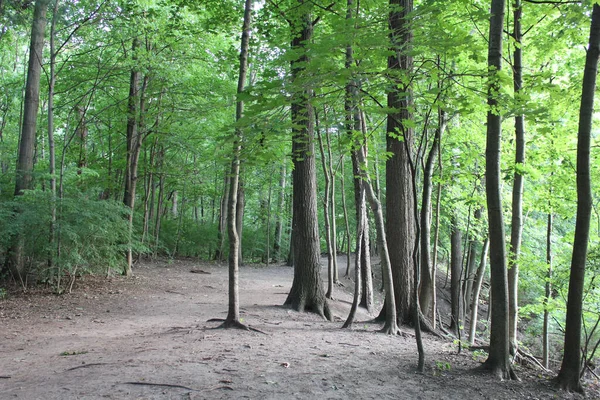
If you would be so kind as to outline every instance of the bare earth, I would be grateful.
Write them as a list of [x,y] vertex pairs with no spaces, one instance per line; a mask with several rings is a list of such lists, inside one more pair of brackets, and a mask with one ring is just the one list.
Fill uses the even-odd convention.
[[[9,399],[285,399],[535,399],[580,398],[554,389],[548,377],[533,368],[517,367],[521,382],[502,382],[474,370],[482,361],[467,350],[457,354],[457,345],[425,334],[426,373],[416,374],[417,351],[411,328],[402,327],[403,334],[393,337],[378,333],[380,325],[358,321],[352,330],[340,329],[350,307],[352,283],[345,279],[345,287],[336,287],[333,307],[336,320],[330,323],[313,314],[295,312],[282,306],[292,282],[292,269],[284,266],[257,267],[247,266],[241,268],[240,296],[242,321],[263,332],[215,329],[220,322],[206,322],[212,318],[224,318],[227,310],[227,266],[185,261],[144,263],[135,269],[136,277],[84,277],[77,280],[72,294],[55,296],[42,289],[12,294],[0,302],[0,399]],[[358,316],[359,321],[368,321],[371,317],[363,309]]]

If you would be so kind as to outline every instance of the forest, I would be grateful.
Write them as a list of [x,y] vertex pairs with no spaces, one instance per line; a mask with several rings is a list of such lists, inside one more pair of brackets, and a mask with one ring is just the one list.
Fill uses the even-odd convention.
[[600,2],[581,0],[0,0],[0,304],[43,288],[59,298],[78,292],[78,282],[99,277],[134,282],[138,269],[151,262],[197,262],[227,271],[227,315],[220,327],[259,331],[240,317],[245,269],[288,267],[291,286],[280,304],[318,320],[337,321],[332,303],[350,292],[344,328],[356,327],[365,315],[382,325],[377,330],[394,337],[407,330],[416,344],[414,369],[424,372],[431,337],[443,338],[457,348],[484,353],[480,368],[499,380],[519,380],[518,360],[526,360],[566,392],[582,393],[600,382],[600,281],[600,165],[596,159],[599,116],[594,110],[600,41]]

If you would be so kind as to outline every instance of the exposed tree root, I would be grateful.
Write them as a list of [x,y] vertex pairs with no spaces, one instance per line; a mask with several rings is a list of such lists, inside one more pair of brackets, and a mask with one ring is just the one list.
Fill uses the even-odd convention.
[[169,388],[174,388],[183,389],[196,392],[202,392],[216,390],[220,389],[229,390],[234,390],[232,387],[224,385],[220,385],[204,389],[196,389],[181,385],[173,384],[152,383],[150,382],[123,382],[123,384],[131,385],[144,386],[164,387]]
[[395,321],[391,322],[386,322],[383,327],[379,332],[384,333],[390,335],[397,335],[401,332],[398,326]]
[[109,363],[88,363],[90,364],[85,364],[73,367],[66,370],[66,371],[70,371],[85,368],[97,366],[106,365]]
[[265,332],[258,329],[242,323],[239,320],[229,319],[212,318],[206,321],[209,322],[222,322],[222,324],[212,329],[236,329],[255,332],[267,335]]
[[[583,387],[580,380],[578,371],[567,373],[559,373],[557,377],[555,378],[554,382],[558,388],[567,392],[572,392],[579,393],[585,395]],[[578,376],[570,375],[572,374],[576,374]]]
[[481,365],[481,366],[475,369],[487,373],[489,373],[501,380],[511,380],[520,381],[510,363],[507,363],[507,366],[504,368],[496,363],[492,363],[488,357],[488,360]]

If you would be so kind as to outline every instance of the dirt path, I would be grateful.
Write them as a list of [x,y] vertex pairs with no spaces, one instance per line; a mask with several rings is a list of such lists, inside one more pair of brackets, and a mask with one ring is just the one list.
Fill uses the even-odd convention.
[[[206,321],[211,318],[224,318],[227,310],[227,267],[183,261],[142,264],[135,270],[136,278],[114,278],[86,277],[76,282],[73,294],[61,296],[40,292],[13,294],[0,302],[0,399],[284,399],[544,399],[573,397],[553,389],[545,377],[535,370],[519,369],[522,382],[499,382],[473,371],[479,363],[470,351],[456,355],[456,345],[426,335],[426,374],[415,374],[416,348],[411,330],[403,327],[403,335],[392,337],[376,332],[379,326],[362,322],[355,324],[354,330],[341,330],[341,321],[346,318],[352,296],[339,287],[332,304],[337,321],[327,322],[313,315],[294,312],[281,306],[291,285],[293,271],[287,267],[242,267],[240,295],[242,321],[266,333],[211,329],[219,323]],[[361,322],[371,318],[363,311],[357,316]],[[190,273],[193,269],[208,273]]]

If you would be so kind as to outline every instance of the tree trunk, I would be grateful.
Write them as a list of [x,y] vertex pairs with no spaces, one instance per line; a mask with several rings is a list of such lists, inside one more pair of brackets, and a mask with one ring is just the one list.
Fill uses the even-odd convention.
[[[247,328],[239,322],[239,255],[240,239],[237,227],[239,180],[240,176],[240,156],[243,133],[240,126],[236,126],[235,131],[235,141],[233,147],[233,158],[231,166],[231,174],[228,207],[227,211],[228,215],[228,219],[227,223],[229,242],[229,301],[228,314],[223,326],[228,327]],[[248,55],[250,35],[252,11],[252,0],[245,0],[245,7],[241,41],[239,74],[238,79],[237,93],[239,97],[244,91],[248,66]],[[244,107],[243,101],[238,97],[236,104],[236,123],[243,117]]]
[[501,69],[502,55],[502,40],[505,4],[505,0],[492,0],[491,9],[488,52],[488,67],[489,71],[487,100],[488,106],[487,121],[486,166],[486,194],[488,213],[490,248],[490,258],[492,305],[490,344],[490,353],[483,367],[502,379],[516,378],[510,362],[509,343],[508,308],[508,291],[506,259],[505,233],[501,195],[501,172],[500,168],[501,148],[501,116],[497,109],[498,105],[497,95],[500,91],[498,73]]
[[412,0],[390,0],[389,26],[392,55],[388,57],[388,69],[393,81],[393,89],[387,95],[387,108],[393,110],[388,114],[387,125],[387,151],[390,155],[386,163],[386,231],[387,239],[395,245],[389,248],[394,281],[397,316],[400,323],[411,322],[412,316],[413,265],[411,260],[415,237],[414,203],[412,195],[411,173],[409,165],[410,153],[413,146],[413,128],[403,121],[412,121],[411,101],[411,90],[409,84],[402,83],[409,81],[408,76],[411,72],[413,60],[410,50],[413,35],[409,26],[408,15],[412,10]]
[[[30,47],[24,103],[22,128],[19,143],[19,149],[16,170],[15,188],[14,195],[19,196],[23,194],[25,190],[30,190],[34,188],[33,176],[34,162],[34,154],[36,138],[36,125],[39,106],[40,88],[40,78],[42,66],[46,17],[49,0],[36,0],[32,25]],[[15,280],[25,280],[26,268],[23,251],[24,251],[25,240],[22,235],[18,235],[14,238],[6,260],[7,268]]]
[[[130,75],[130,87],[128,101],[127,132],[127,157],[125,171],[125,177],[124,204],[131,210],[128,217],[129,231],[129,240],[128,247],[126,251],[126,263],[123,274],[127,276],[132,275],[132,268],[133,260],[131,243],[133,232],[133,222],[135,202],[135,195],[137,180],[137,171],[139,156],[141,148],[141,135],[139,131],[138,109],[139,108],[140,117],[143,113],[142,109],[144,105],[143,92],[148,82],[148,78],[145,76],[141,90],[139,87],[140,73],[136,68],[132,68]],[[139,40],[135,37],[132,44],[132,59],[137,60],[136,52],[139,47]]]
[[361,208],[357,209],[358,214],[357,221],[357,234],[356,243],[357,249],[355,261],[355,284],[353,302],[347,319],[342,328],[347,328],[351,327],[354,321],[357,308],[362,297],[362,281],[361,276],[362,274],[361,269],[362,248],[361,244],[363,235],[365,231],[366,211],[364,183],[360,182],[359,194],[360,200],[356,205]]
[[[393,274],[391,266],[388,244],[385,230],[383,213],[381,204],[374,191],[369,176],[362,167],[359,171],[366,193],[371,208],[375,217],[376,227],[379,234],[378,238],[380,241],[379,245],[381,253],[381,261],[383,272],[382,280],[385,288],[385,299],[384,306],[381,313],[385,318],[385,324],[382,331],[393,335],[398,333],[397,314],[394,285]],[[355,145],[357,150],[353,151],[353,155],[356,159],[356,164],[364,166],[366,162],[365,146],[360,141]]]
[[346,256],[346,265],[347,267],[344,276],[348,277],[351,263],[351,252],[350,237],[351,237],[349,221],[347,202],[346,203],[345,181],[344,163],[343,159],[341,164],[340,183],[340,187],[342,199],[342,205],[344,218],[345,230],[345,242],[347,243]]
[[587,52],[584,73],[579,119],[577,153],[577,210],[575,231],[568,296],[564,348],[564,353],[560,371],[557,378],[560,386],[565,390],[583,392],[580,379],[581,357],[581,334],[583,294],[592,204],[590,173],[590,146],[598,64],[598,60],[600,53],[600,5],[594,3],[591,23],[589,45]]
[[283,222],[285,211],[285,200],[286,178],[287,172],[285,163],[283,163],[280,168],[279,191],[274,237],[273,248],[273,257],[276,262],[281,262],[281,247],[283,228]]
[[312,90],[299,83],[309,61],[306,46],[312,38],[313,24],[311,13],[312,3],[305,0],[298,0],[296,12],[298,16],[291,25],[293,38],[291,44],[291,51],[299,56],[291,61],[291,77],[294,90],[291,103],[292,133],[292,155],[294,164],[293,177],[293,234],[294,280],[285,304],[298,311],[309,310],[330,320],[332,316],[323,288],[320,272],[320,246],[318,226],[314,140],[314,110],[310,100],[312,96]]
[[218,231],[217,235],[218,241],[217,248],[215,253],[214,260],[218,261],[222,261],[225,249],[225,243],[227,227],[227,217],[228,203],[230,196],[229,192],[231,185],[229,173],[225,172],[224,182],[223,189],[223,193],[220,204]]
[[486,263],[488,254],[489,244],[488,238],[486,238],[483,244],[479,265],[473,287],[473,293],[471,301],[469,333],[469,343],[472,347],[475,341],[476,329],[478,318],[478,310],[480,294],[483,281],[485,274]]
[[458,221],[453,217],[451,236],[451,252],[450,273],[451,309],[451,315],[450,328],[455,334],[459,333],[461,323],[460,310],[460,298],[461,288],[460,284],[461,280],[462,260],[462,234],[458,226]]
[[[56,0],[54,5],[50,36],[50,71],[48,93],[48,119],[47,126],[49,154],[49,166],[51,199],[51,217],[48,242],[49,243],[48,267],[53,268],[55,263],[55,255],[54,251],[55,243],[57,213],[56,204],[57,187],[56,184],[56,150],[54,135],[54,101],[56,77],[56,58],[57,54],[55,47],[56,26],[58,17],[59,0]],[[62,273],[60,266],[60,261],[56,260],[59,263],[56,266],[57,292],[61,292],[60,284]]]
[[[515,117],[515,167],[512,194],[511,235],[508,277],[509,303],[509,343],[511,355],[515,355],[518,348],[517,332],[518,322],[518,292],[519,258],[522,234],[522,212],[524,177],[522,171],[522,167],[525,162],[525,116],[519,112]],[[514,0],[514,26],[513,37],[515,42],[513,70],[514,92],[518,108],[522,108],[519,103],[523,84],[522,67],[522,44],[521,21],[522,8],[521,0]]]
[[546,254],[547,272],[545,286],[544,308],[543,323],[543,335],[542,339],[543,345],[543,364],[545,368],[549,368],[549,313],[548,304],[552,296],[551,292],[552,264],[552,241],[553,219],[553,215],[551,211],[547,217],[547,227],[546,250]]
[[427,158],[423,174],[423,180],[422,199],[420,215],[420,225],[421,233],[420,237],[421,255],[421,281],[419,299],[423,315],[431,317],[434,313],[429,311],[432,304],[432,294],[435,276],[432,274],[431,251],[431,209],[432,187],[432,180],[434,165],[439,150],[441,138],[446,125],[446,121],[445,112],[440,108],[438,111],[438,126],[435,133],[432,145]]
[[332,299],[334,283],[334,250],[332,246],[331,231],[330,221],[331,219],[329,205],[330,205],[331,189],[331,175],[327,165],[326,154],[324,149],[323,140],[320,130],[319,124],[317,122],[317,129],[316,129],[321,157],[322,166],[325,182],[323,201],[324,226],[326,237],[326,241],[328,264],[328,282],[326,296],[328,299]]

